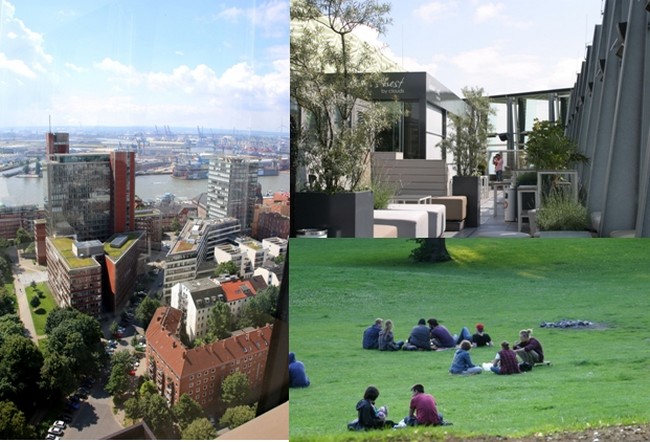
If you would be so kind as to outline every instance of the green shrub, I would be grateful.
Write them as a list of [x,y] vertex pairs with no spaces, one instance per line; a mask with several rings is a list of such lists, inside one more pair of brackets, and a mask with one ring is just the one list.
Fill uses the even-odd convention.
[[372,188],[373,195],[374,199],[374,210],[382,209],[386,209],[391,199],[395,196],[396,192],[394,187],[389,184],[380,182],[374,182]]
[[587,209],[578,201],[563,192],[551,192],[544,200],[543,207],[537,211],[537,224],[539,229],[543,231],[560,230],[585,230],[588,226],[589,219]]
[[535,171],[531,171],[529,172],[524,172],[518,175],[517,174],[516,182],[516,186],[527,185],[536,185],[537,183],[537,172]]

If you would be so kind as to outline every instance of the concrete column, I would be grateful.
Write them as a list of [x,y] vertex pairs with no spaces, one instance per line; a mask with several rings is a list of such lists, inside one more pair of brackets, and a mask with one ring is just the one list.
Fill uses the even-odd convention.
[[[640,176],[639,188],[638,209],[636,224],[636,236],[641,237],[650,237],[650,203],[649,199],[650,193],[650,91],[648,87],[644,88],[643,101],[642,128],[647,128],[642,133],[641,147]],[[646,31],[645,40],[646,45],[645,49],[644,68],[644,83],[647,84],[650,79],[650,32]],[[646,12],[646,22],[650,21],[650,12]]]
[[588,191],[587,208],[590,213],[603,211],[604,207],[605,181],[609,157],[609,152],[619,72],[619,60],[612,49],[612,45],[616,39],[616,25],[620,19],[621,1],[607,1],[605,7],[603,22],[603,32],[601,40],[599,63],[603,70],[602,85],[602,90],[596,110],[597,125],[594,139],[593,156],[590,161],[591,166],[590,183]]
[[628,2],[628,12],[617,97],[611,141],[608,170],[606,174],[604,208],[601,220],[601,236],[609,236],[611,231],[634,229],[636,224],[638,192],[641,131],[642,95],[644,86],[643,81],[643,59],[645,51],[646,16],[645,2],[635,0]]
[[594,151],[595,138],[598,128],[598,113],[603,91],[603,73],[600,67],[601,54],[604,54],[604,48],[602,26],[598,24],[595,28],[590,64],[592,68],[592,75],[593,89],[591,95],[591,109],[588,121],[588,129],[585,136],[580,139],[579,146],[579,151],[589,158],[589,163],[583,166],[580,174],[582,183],[587,189],[590,187],[592,166]]

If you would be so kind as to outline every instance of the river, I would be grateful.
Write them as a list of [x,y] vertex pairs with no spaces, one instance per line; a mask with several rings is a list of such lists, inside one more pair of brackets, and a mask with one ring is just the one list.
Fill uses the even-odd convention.
[[[136,177],[136,194],[144,200],[156,199],[169,192],[175,195],[179,199],[189,199],[207,190],[207,180],[182,180],[174,178],[169,175],[143,175]],[[33,205],[43,206],[46,193],[46,181],[42,178],[0,177],[0,205],[8,206]],[[288,192],[290,187],[289,171],[285,171],[276,176],[262,176],[257,179],[262,187],[262,193],[281,191]]]

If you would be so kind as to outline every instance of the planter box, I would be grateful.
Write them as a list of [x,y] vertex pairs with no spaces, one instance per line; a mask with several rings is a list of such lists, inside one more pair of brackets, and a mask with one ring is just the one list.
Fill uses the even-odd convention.
[[353,237],[358,238],[372,238],[374,221],[373,210],[374,200],[372,191],[363,191],[361,192],[348,192],[333,194],[329,194],[318,192],[297,192],[292,195],[293,200],[291,204],[295,204],[294,214],[296,231],[302,229],[312,229],[327,230],[329,238]]
[[478,227],[480,224],[480,205],[481,201],[480,188],[480,177],[474,176],[454,176],[452,182],[452,195],[463,195],[467,197],[467,203],[465,223],[465,227]]

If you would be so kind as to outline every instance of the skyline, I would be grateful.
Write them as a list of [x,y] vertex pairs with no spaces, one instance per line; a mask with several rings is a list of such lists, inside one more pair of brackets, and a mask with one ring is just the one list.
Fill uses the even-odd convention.
[[58,127],[117,126],[200,127],[207,129],[249,131],[288,132],[289,94],[289,0],[228,0],[217,3],[209,0],[195,0],[190,3],[145,1],[131,2],[125,0],[86,2],[79,0],[61,0],[45,3],[22,0],[0,0],[0,127],[13,128],[47,126],[50,116],[53,130]]
[[602,23],[602,0],[549,0],[542,2],[527,0],[504,0],[487,2],[483,0],[413,0],[406,2],[391,0],[391,16],[394,22],[387,27],[386,35],[379,36],[366,28],[358,35],[382,48],[382,52],[395,61],[407,71],[427,71],[460,97],[462,86],[483,87],[487,95],[496,95],[573,87],[586,53],[586,46],[592,43],[594,26]]

